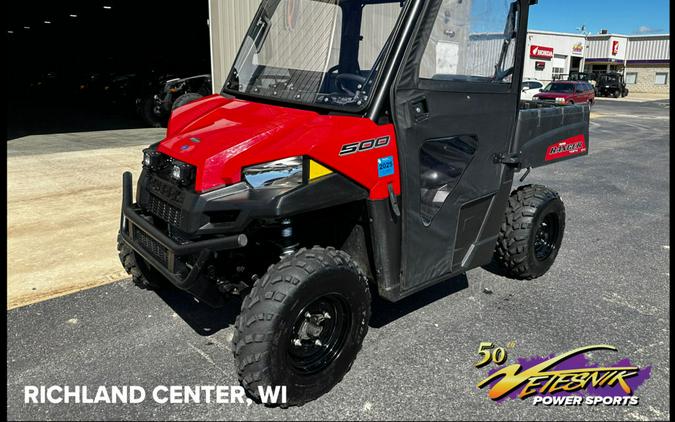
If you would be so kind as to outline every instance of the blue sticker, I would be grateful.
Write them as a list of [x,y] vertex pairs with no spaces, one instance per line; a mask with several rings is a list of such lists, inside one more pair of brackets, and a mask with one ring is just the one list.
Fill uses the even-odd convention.
[[389,176],[394,174],[394,163],[393,156],[389,156],[387,157],[379,158],[377,163],[378,167],[378,177],[382,177]]

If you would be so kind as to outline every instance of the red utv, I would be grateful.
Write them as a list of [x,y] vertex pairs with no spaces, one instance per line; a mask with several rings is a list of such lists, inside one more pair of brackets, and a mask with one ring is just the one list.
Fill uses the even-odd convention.
[[524,185],[512,192],[515,172],[588,154],[588,107],[519,102],[530,0],[481,2],[449,0],[264,0],[251,24],[221,92],[176,109],[169,122],[166,138],[145,150],[134,201],[131,173],[124,173],[122,214],[118,248],[124,266],[139,286],[156,287],[169,282],[211,306],[227,306],[230,296],[244,295],[232,345],[241,381],[252,397],[259,398],[259,386],[287,385],[288,406],[305,403],[330,390],[349,370],[367,332],[373,293],[394,302],[442,281],[494,261],[509,278],[530,279],[544,275],[557,257],[565,226],[565,210],[557,193],[541,185]]
[[553,81],[544,87],[541,92],[533,96],[533,100],[538,101],[554,102],[558,104],[569,105],[588,103],[591,107],[595,100],[595,91],[591,83],[584,81]]

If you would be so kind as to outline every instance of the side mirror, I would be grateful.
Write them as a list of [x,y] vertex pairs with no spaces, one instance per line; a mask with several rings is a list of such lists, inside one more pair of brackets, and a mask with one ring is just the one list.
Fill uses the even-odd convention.
[[541,88],[537,91],[542,92],[543,92],[543,88]]
[[522,92],[525,92],[529,89],[525,87],[523,89],[522,87]]

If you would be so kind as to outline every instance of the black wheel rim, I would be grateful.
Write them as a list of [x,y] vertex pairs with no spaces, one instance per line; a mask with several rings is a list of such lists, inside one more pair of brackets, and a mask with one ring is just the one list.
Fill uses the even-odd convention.
[[547,259],[552,255],[556,248],[559,232],[559,224],[557,216],[554,214],[547,214],[543,219],[536,231],[534,242],[534,246],[535,256],[539,261],[543,261]]
[[327,368],[340,354],[345,344],[351,324],[351,317],[350,308],[345,298],[341,295],[333,293],[318,298],[303,309],[296,318],[289,339],[288,358],[291,365],[300,373],[306,375],[314,374]]

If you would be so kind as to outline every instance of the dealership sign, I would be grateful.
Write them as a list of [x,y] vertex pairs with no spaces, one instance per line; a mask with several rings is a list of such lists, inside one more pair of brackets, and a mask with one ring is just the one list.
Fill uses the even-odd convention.
[[581,42],[577,42],[572,48],[573,53],[576,53],[581,54],[583,51],[583,45]]
[[619,41],[614,40],[612,44],[612,55],[617,55],[619,51]]
[[530,45],[530,56],[536,58],[543,58],[550,59],[554,57],[554,52],[553,48],[534,45]]

